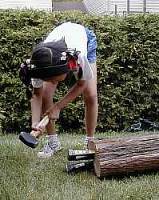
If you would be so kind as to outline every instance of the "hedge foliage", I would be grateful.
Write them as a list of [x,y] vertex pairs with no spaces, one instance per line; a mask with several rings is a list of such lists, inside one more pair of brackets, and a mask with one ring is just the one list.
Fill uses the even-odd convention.
[[[25,59],[29,57],[33,46],[40,41],[57,25],[68,20],[73,22],[80,23],[93,29],[97,35],[98,43],[98,58],[97,62],[98,68],[98,85],[99,107],[99,117],[97,130],[101,131],[114,130],[122,130],[134,121],[140,117],[144,117],[158,122],[159,110],[159,15],[134,15],[126,17],[113,17],[107,16],[101,17],[93,16],[77,12],[56,12],[50,13],[39,11],[28,10],[18,11],[7,11],[0,11],[0,75],[0,88],[1,92],[0,99],[0,111],[1,115],[0,122],[2,130],[6,132],[16,132],[24,129],[24,127],[29,128],[30,124],[30,103],[25,96],[25,90],[20,81],[18,75],[19,64]],[[80,97],[79,97],[62,112],[59,120],[61,129],[78,128],[83,127],[84,107]],[[63,84],[59,86],[55,99],[53,100],[57,101],[69,89]]]

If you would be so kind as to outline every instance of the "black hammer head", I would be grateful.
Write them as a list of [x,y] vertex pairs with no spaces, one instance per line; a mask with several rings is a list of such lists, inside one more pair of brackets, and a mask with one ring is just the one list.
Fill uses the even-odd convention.
[[38,145],[38,141],[37,138],[33,136],[29,133],[25,132],[21,132],[19,136],[19,139],[26,145],[32,148],[34,148]]

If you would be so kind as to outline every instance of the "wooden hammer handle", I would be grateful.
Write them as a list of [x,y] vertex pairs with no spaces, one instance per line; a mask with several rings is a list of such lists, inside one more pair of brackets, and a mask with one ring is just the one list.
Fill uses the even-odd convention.
[[[45,127],[49,122],[49,117],[47,116],[45,116],[38,124],[36,127],[38,128],[41,127]],[[33,132],[32,130],[30,134],[34,136],[35,137],[39,137],[37,136],[41,135],[41,131],[37,131],[33,130]]]

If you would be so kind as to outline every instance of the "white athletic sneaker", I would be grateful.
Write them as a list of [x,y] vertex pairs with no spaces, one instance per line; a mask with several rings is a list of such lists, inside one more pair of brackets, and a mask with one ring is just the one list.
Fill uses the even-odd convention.
[[61,145],[59,141],[58,142],[54,142],[53,144],[53,141],[50,145],[49,141],[43,148],[42,151],[38,152],[37,155],[39,158],[49,158],[56,153],[56,152],[61,150],[61,148],[62,150]]

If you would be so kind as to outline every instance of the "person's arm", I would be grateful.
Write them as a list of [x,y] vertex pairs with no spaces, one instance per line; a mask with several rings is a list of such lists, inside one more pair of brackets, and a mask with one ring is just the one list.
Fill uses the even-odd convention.
[[69,91],[62,99],[53,105],[53,107],[52,107],[45,113],[50,117],[48,118],[55,119],[59,118],[59,116],[60,110],[64,108],[65,107],[77,97],[82,93],[85,88],[87,84],[87,81],[83,80],[79,80]]
[[86,86],[87,82],[88,81],[83,80],[79,80],[69,91],[60,101],[56,103],[60,110],[64,108],[65,107],[77,97],[81,94]]

